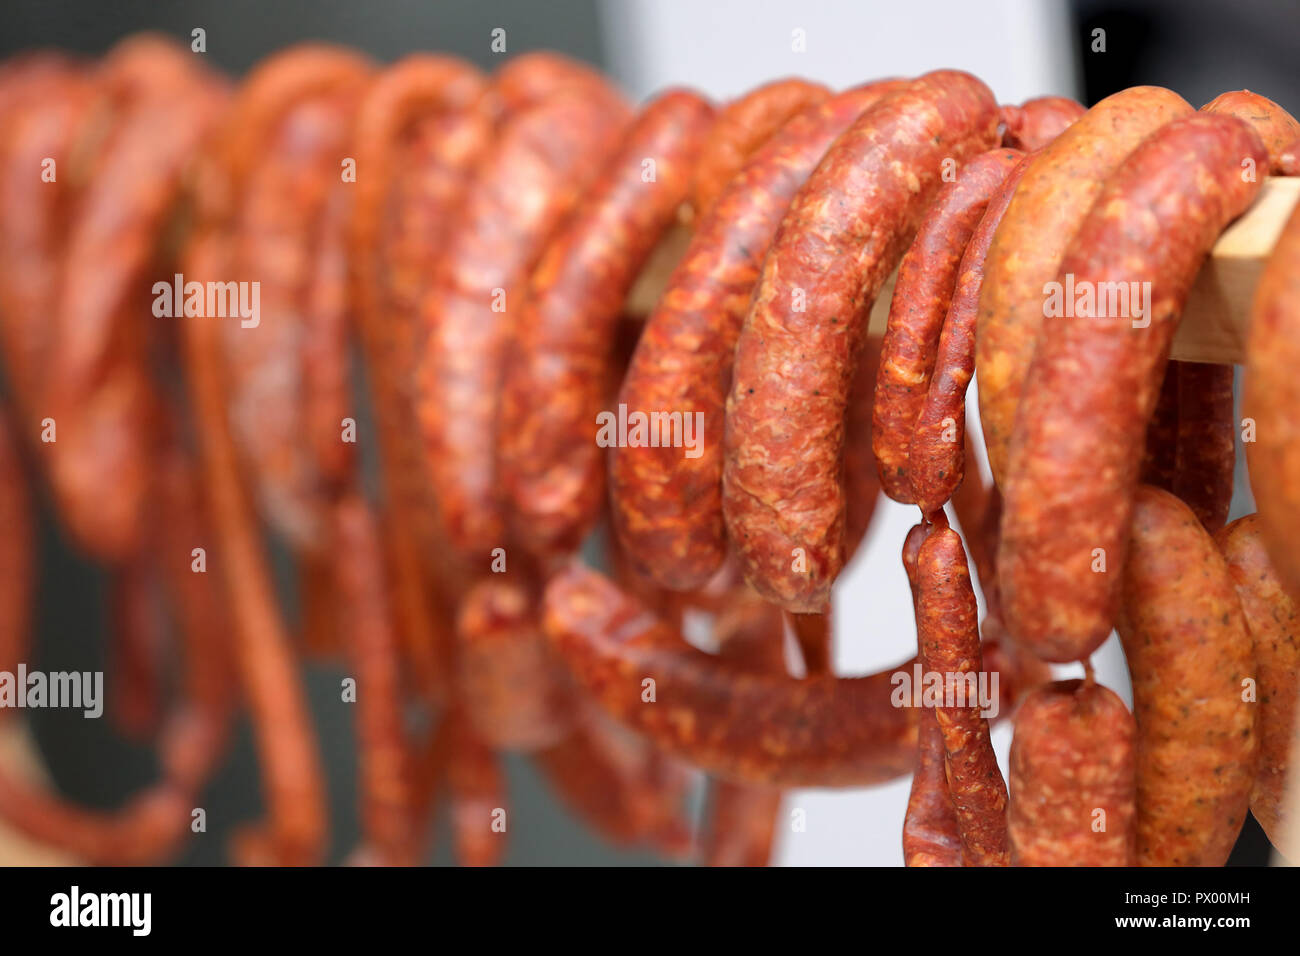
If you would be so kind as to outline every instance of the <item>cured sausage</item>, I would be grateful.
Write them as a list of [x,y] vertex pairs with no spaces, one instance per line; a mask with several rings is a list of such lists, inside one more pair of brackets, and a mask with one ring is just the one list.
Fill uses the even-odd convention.
[[912,433],[925,400],[935,362],[940,333],[954,293],[965,248],[1002,182],[1022,155],[1016,150],[996,149],[973,158],[940,187],[917,230],[916,236],[901,261],[884,338],[873,413],[872,445],[877,460],[882,488],[893,499],[907,504],[914,501],[909,457]]
[[1147,429],[1140,474],[1141,483],[1173,492],[1175,476],[1177,469],[1179,414],[1179,393],[1178,380],[1181,362],[1177,360],[1170,360],[1166,365],[1159,395]]
[[1191,105],[1169,90],[1142,85],[1106,97],[1032,159],[1001,221],[985,260],[985,280],[981,289],[976,339],[980,419],[993,477],[1000,488],[1004,487],[1011,437],[1024,380],[1042,323],[1045,284],[1056,279],[1064,252],[1110,175],[1143,139],[1175,118],[1192,112]]
[[903,828],[903,848],[905,865],[911,867],[962,867],[962,847],[956,816],[946,776],[943,736],[933,709],[926,708],[920,716],[918,765],[913,777]]
[[[989,726],[978,699],[976,679],[985,668],[981,657],[976,601],[960,536],[942,523],[928,534],[918,553],[916,610],[919,653],[925,674],[942,674],[946,686],[944,705],[933,709],[943,738],[948,786],[958,826],[966,866],[1006,866],[1009,860],[1006,817],[1007,793],[989,738]],[[960,701],[954,691],[960,686],[963,695]],[[953,700],[949,701],[947,688],[952,688]]]
[[557,742],[568,729],[563,687],[557,680],[541,629],[537,596],[529,585],[496,573],[479,581],[465,596],[458,611],[456,627],[458,684],[468,718],[478,733],[493,749],[531,751]]
[[1256,774],[1259,744],[1254,700],[1246,700],[1248,678],[1255,676],[1251,640],[1227,563],[1190,508],[1166,491],[1139,488],[1134,506],[1129,559],[1124,569],[1122,610],[1118,627],[1132,680],[1137,731],[1137,862],[1144,866],[1220,866],[1225,863],[1244,822]]
[[701,149],[690,191],[691,200],[697,216],[703,215],[756,151],[791,118],[825,101],[831,94],[825,86],[797,78],[785,78],[768,83],[727,104],[718,114]]
[[752,156],[698,223],[689,246],[644,328],[617,400],[631,410],[696,412],[704,427],[696,457],[686,457],[679,448],[614,448],[609,467],[611,510],[615,530],[638,573],[670,589],[690,591],[703,586],[722,566],[728,547],[721,503],[725,408],[736,341],[767,251],[790,201],[834,140],[880,98],[906,85],[900,80],[886,80],[849,90],[795,116]]
[[1274,174],[1285,173],[1283,157],[1287,148],[1300,137],[1300,122],[1278,104],[1263,96],[1246,90],[1224,92],[1201,107],[1201,111],[1235,116],[1251,125],[1255,129],[1264,145],[1269,159],[1268,171]]
[[1110,634],[1127,543],[1127,529],[1147,425],[1156,404],[1171,339],[1196,272],[1222,229],[1251,203],[1260,185],[1253,177],[1243,178],[1241,162],[1251,156],[1262,162],[1263,148],[1253,130],[1236,118],[1200,113],[1172,122],[1144,142],[1110,178],[1074,237],[1058,271],[1058,302],[1072,297],[1061,318],[1045,321],[1026,380],[1006,474],[998,565],[1003,615],[1010,633],[1047,661],[1071,661],[1088,655]]
[[1030,152],[1041,148],[1049,144],[1087,112],[1086,108],[1077,102],[1068,98],[1056,96],[1044,96],[1028,100],[1019,106],[1005,105],[999,109],[1004,127],[1002,142],[1003,146]]
[[[782,792],[774,788],[748,786],[726,780],[714,780],[711,785],[711,802],[706,833],[702,840],[702,859],[708,866],[766,866],[771,856],[776,824],[782,801]],[[720,659],[734,664],[737,670],[782,674],[786,672],[783,650],[784,631],[782,613],[743,589],[735,589],[730,604],[719,614],[714,627]]]
[[[903,850],[905,866],[940,866],[957,867],[962,865],[962,847],[957,818],[948,784],[944,740],[933,708],[923,708],[921,714],[918,735],[918,758],[903,824]],[[919,633],[919,561],[921,549],[930,532],[930,525],[923,522],[913,526],[906,537],[902,553],[902,562],[909,581]]]
[[[865,677],[841,679],[825,675],[802,680],[769,674],[739,673],[725,663],[685,645],[669,627],[596,572],[575,564],[551,579],[544,600],[544,623],[551,644],[577,681],[612,719],[648,737],[656,746],[711,773],[740,782],[771,786],[864,786],[896,777],[911,770],[916,754],[917,708],[892,705],[893,670]],[[653,688],[655,701],[644,700]]]
[[1010,756],[1010,793],[1008,823],[1013,866],[1131,866],[1136,864],[1135,727],[1133,718],[1117,694],[1090,681],[1071,680],[1049,684],[1028,695],[1016,717]]
[[1259,764],[1250,800],[1250,810],[1275,846],[1281,847],[1294,803],[1295,785],[1293,776],[1288,788],[1289,762],[1297,741],[1296,720],[1297,698],[1296,672],[1300,671],[1300,618],[1294,593],[1285,586],[1275,572],[1264,544],[1263,522],[1258,515],[1249,515],[1227,525],[1214,536],[1227,564],[1253,644],[1258,705]]
[[338,554],[335,566],[341,632],[355,679],[359,770],[360,815],[365,848],[384,864],[413,866],[415,801],[402,703],[400,663],[375,520],[366,502],[354,492],[348,492],[334,505],[334,539]]
[[[574,552],[597,518],[604,496],[604,443],[597,429],[620,310],[628,291],[663,231],[671,224],[685,198],[691,170],[714,112],[708,102],[690,91],[665,92],[642,111],[588,193],[534,269],[515,329],[519,346],[513,351],[504,382],[500,436],[501,479],[509,501],[513,532],[532,555],[542,558]],[[652,420],[649,438],[684,447],[686,422],[682,413],[680,434],[664,434]]]
[[486,562],[492,549],[505,545],[506,529],[498,456],[501,450],[502,379],[508,341],[523,332],[524,283],[552,235],[580,197],[589,192],[603,162],[615,147],[627,113],[616,93],[606,87],[603,92],[563,90],[508,119],[480,162],[448,234],[448,242],[420,312],[421,333],[416,343],[416,406],[423,440],[426,481],[434,491],[441,530],[461,563]]
[[474,731],[465,715],[457,710],[443,718],[453,722],[449,732],[449,750],[446,769],[454,849],[457,860],[462,866],[481,867],[498,865],[504,856],[509,823],[505,808],[505,783],[499,762],[491,750]]
[[1245,444],[1252,488],[1262,522],[1262,531],[1275,568],[1290,588],[1300,588],[1300,549],[1297,545],[1294,516],[1300,512],[1300,461],[1291,450],[1300,445],[1300,426],[1293,411],[1300,405],[1300,378],[1293,373],[1300,361],[1300,206],[1290,216],[1262,274],[1256,290],[1247,345],[1244,405],[1245,420],[1255,422],[1255,441]]
[[[233,616],[234,655],[263,763],[266,799],[272,824],[269,831],[248,831],[235,848],[253,858],[286,864],[318,863],[324,849],[326,818],[324,784],[300,678],[296,671],[290,642],[273,593],[273,579],[243,480],[227,413],[228,398],[222,374],[220,328],[207,318],[191,317],[184,324],[184,355],[189,388],[200,435],[204,477],[220,568]],[[198,281],[230,274],[229,236],[221,227],[221,172],[202,167],[196,175],[200,221],[183,254],[183,272]]]
[[1022,156],[1005,175],[966,245],[956,272],[955,285],[935,350],[933,369],[909,438],[907,456],[911,498],[925,515],[940,509],[961,484],[965,476],[966,418],[965,394],[975,370],[975,340],[979,298],[984,278],[984,264],[990,245],[1032,157]]
[[1233,366],[1202,363],[1180,362],[1177,376],[1178,402],[1177,455],[1172,492],[1190,506],[1206,529],[1212,534],[1222,528],[1227,520],[1233,492],[1236,424],[1234,412]]
[[880,484],[872,447],[872,419],[875,385],[880,364],[882,339],[878,335],[867,338],[851,390],[846,414],[844,464],[845,510],[845,562],[851,560],[866,537],[880,497]]
[[871,303],[906,247],[929,201],[938,188],[944,159],[960,163],[992,146],[996,139],[997,108],[984,84],[962,72],[937,70],[881,101],[839,138],[794,199],[775,238],[738,341],[732,385],[727,405],[723,504],[726,522],[747,581],[764,597],[794,612],[824,612],[831,586],[844,561],[844,495],[842,481],[845,410]]
[[[57,441],[44,444],[51,485],[63,520],[74,539],[93,556],[123,560],[135,550],[143,524],[140,519],[150,483],[149,420],[157,396],[147,368],[149,349],[148,299],[141,294],[155,253],[154,236],[165,225],[179,195],[182,173],[225,104],[225,95],[213,79],[193,66],[182,67],[180,48],[152,41],[104,65],[99,102],[91,108],[111,112],[115,120],[105,142],[97,144],[95,159],[76,201],[61,263],[62,275],[77,278],[60,284],[52,305],[50,343],[41,406],[58,425]],[[115,66],[143,69],[145,61],[175,82],[163,95],[151,86],[130,88],[114,71]],[[113,495],[102,494],[105,481],[113,484]]]
[[[35,578],[34,556],[35,546],[31,496],[19,452],[20,437],[7,408],[0,408],[0,672],[16,673],[17,665],[28,660]],[[0,722],[8,715],[7,708],[0,708]]]
[[414,372],[421,297],[447,243],[450,217],[471,174],[471,166],[485,150],[493,131],[493,114],[485,81],[471,65],[452,58],[416,54],[389,67],[370,85],[357,110],[355,144],[357,168],[366,171],[354,185],[349,253],[351,296],[373,405],[386,507],[380,519],[392,586],[395,622],[416,682],[426,697],[444,695],[447,675],[439,669],[450,641],[442,632],[429,555],[440,551],[437,521],[427,484],[415,408]]

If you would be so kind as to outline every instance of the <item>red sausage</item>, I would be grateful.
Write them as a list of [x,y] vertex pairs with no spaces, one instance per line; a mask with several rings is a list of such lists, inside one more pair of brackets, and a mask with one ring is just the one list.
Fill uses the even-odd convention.
[[908,244],[941,179],[945,158],[959,163],[989,148],[996,141],[997,111],[987,87],[966,73],[938,70],[879,102],[838,139],[792,202],[775,239],[737,345],[733,382],[727,405],[723,511],[747,581],[766,598],[796,613],[826,610],[832,584],[844,562],[844,496],[842,480],[845,409],[872,302]]

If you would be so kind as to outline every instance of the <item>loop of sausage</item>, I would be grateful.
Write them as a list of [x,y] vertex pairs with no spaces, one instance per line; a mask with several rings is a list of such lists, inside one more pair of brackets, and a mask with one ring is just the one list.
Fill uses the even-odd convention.
[[1250,124],[1259,135],[1268,155],[1268,172],[1275,174],[1286,174],[1284,156],[1287,148],[1300,137],[1300,122],[1281,106],[1264,96],[1245,90],[1224,92],[1200,108],[1202,112],[1232,115]]
[[[223,753],[233,707],[224,643],[223,614],[204,576],[190,571],[188,549],[205,540],[193,472],[186,455],[173,445],[159,453],[157,483],[152,489],[159,514],[159,552],[174,556],[162,565],[174,622],[182,639],[184,666],[177,698],[166,713],[160,732],[159,780],[114,811],[86,809],[12,776],[9,770],[0,768],[0,817],[38,842],[76,855],[88,863],[106,865],[157,864],[173,854],[190,831],[191,815],[201,790]],[[3,527],[17,545],[28,545],[12,515],[5,514]],[[6,587],[21,587],[24,571],[7,560]],[[0,634],[0,653],[26,655],[22,644],[10,647],[7,634]],[[4,604],[6,614],[21,614],[22,603]],[[6,485],[3,504],[9,505],[15,492]],[[0,667],[12,663],[0,657]]]
[[335,579],[340,625],[356,681],[360,813],[364,846],[385,864],[411,865],[419,861],[414,857],[414,796],[405,728],[399,657],[375,519],[366,502],[357,493],[347,493],[334,505]]
[[[711,803],[708,826],[701,846],[703,862],[710,866],[766,866],[771,856],[777,817],[782,804],[782,792],[777,788],[749,786],[727,780],[716,780],[711,782]],[[714,627],[720,661],[732,664],[737,670],[782,675],[786,673],[783,649],[784,629],[781,612],[741,587],[732,592],[726,606],[715,619]]]
[[[301,681],[273,588],[273,579],[251,501],[246,490],[227,413],[228,391],[224,376],[220,321],[196,316],[184,322],[185,368],[200,440],[206,491],[215,531],[212,553],[215,572],[221,575],[232,612],[234,655],[246,702],[252,713],[255,738],[262,765],[271,830],[268,835],[257,834],[239,844],[253,857],[283,864],[313,864],[323,856],[327,828],[324,783]],[[220,225],[225,201],[221,172],[203,167],[197,176],[199,219],[183,259],[183,273],[197,281],[225,281],[231,269],[230,236]]]
[[1251,640],[1233,581],[1223,557],[1191,509],[1168,492],[1143,486],[1134,503],[1129,560],[1124,568],[1119,631],[1132,680],[1137,734],[1137,861],[1142,866],[1223,866],[1244,823],[1258,764],[1257,710],[1253,695],[1248,697],[1249,678],[1257,678]]
[[463,866],[482,867],[499,865],[505,853],[508,825],[505,804],[505,782],[499,760],[473,728],[462,710],[455,709],[443,719],[450,721],[449,753],[446,770],[454,851],[458,863]]
[[1049,144],[1087,112],[1086,108],[1077,102],[1068,98],[1056,96],[1044,96],[1028,100],[1018,106],[1006,105],[999,108],[1004,126],[1002,145],[1027,152],[1035,151]]
[[[1232,117],[1196,113],[1168,124],[1138,147],[1109,179],[1072,241],[1059,269],[1057,289],[1081,290],[1059,317],[1044,322],[1025,383],[1006,475],[998,566],[1004,620],[1011,634],[1047,661],[1072,661],[1088,656],[1111,632],[1145,433],[1158,397],[1170,343],[1189,290],[1202,261],[1224,227],[1248,207],[1261,185],[1255,177],[1243,177],[1242,161],[1263,159],[1263,148],[1252,128]],[[1142,305],[1125,307],[1115,290],[1133,293]]]
[[1016,717],[1010,756],[1010,791],[1008,821],[1013,866],[1135,866],[1135,721],[1119,697],[1107,688],[1089,681],[1072,680],[1049,684],[1029,694]]
[[[177,67],[175,60],[192,58],[170,45],[140,46],[103,65],[104,82],[95,105],[112,127],[97,145],[88,176],[75,204],[60,267],[61,282],[52,304],[49,354],[39,402],[42,416],[55,420],[59,439],[42,445],[59,514],[75,540],[93,556],[111,560],[127,558],[138,544],[150,476],[149,433],[157,389],[149,376],[150,324],[141,320],[150,268],[174,251],[160,248],[159,237],[178,200],[184,172],[226,101],[214,79],[194,66]],[[161,92],[150,85],[123,91],[113,79],[113,67],[145,58],[166,75],[176,72],[175,84]],[[113,485],[113,495],[101,493],[106,481]]]
[[673,859],[687,856],[691,848],[691,829],[686,810],[687,775],[672,767],[652,747],[617,727],[610,727],[603,716],[580,707],[572,731],[560,742],[536,753],[535,760],[562,804],[603,838],[618,846],[644,846]]
[[[5,226],[0,232],[0,347],[3,354],[7,387],[23,437],[33,439],[41,431],[40,395],[51,344],[50,316],[58,289],[60,260],[69,229],[76,177],[71,158],[78,133],[89,114],[94,95],[87,72],[57,57],[43,55],[16,64],[0,89],[0,214]],[[54,181],[41,182],[45,160],[53,160]]]
[[1252,488],[1263,524],[1262,531],[1275,567],[1291,588],[1300,588],[1300,544],[1294,531],[1294,516],[1300,512],[1300,460],[1292,450],[1300,446],[1300,425],[1294,411],[1300,407],[1300,377],[1294,373],[1300,358],[1300,206],[1290,216],[1262,274],[1256,290],[1247,345],[1244,406],[1245,420],[1255,422],[1256,440],[1245,444]]
[[[514,323],[519,345],[511,356],[503,388],[501,431],[501,477],[510,505],[511,530],[530,553],[542,559],[573,553],[594,524],[604,497],[604,441],[597,432],[620,310],[630,288],[661,235],[673,222],[686,195],[690,174],[714,112],[709,102],[690,91],[667,91],[643,109],[559,235],[550,244],[531,276],[523,306]],[[651,422],[652,442],[664,438],[678,447],[685,441],[688,410],[682,409],[677,434],[660,436],[657,422]]]
[[951,528],[938,526],[927,536],[919,551],[917,562],[918,595],[916,600],[918,645],[924,673],[942,675],[945,681],[962,681],[967,700],[964,706],[946,703],[934,709],[943,740],[948,787],[957,821],[966,866],[1005,866],[1009,862],[1006,823],[1007,792],[989,738],[989,724],[978,701],[970,702],[974,681],[966,681],[966,675],[978,675],[985,670],[981,654],[976,603],[961,539]]
[[[8,407],[0,407],[0,671],[15,674],[18,664],[27,660],[30,646],[35,577],[35,546],[32,498],[20,453],[21,436]],[[0,710],[0,721],[9,716],[7,707]]]
[[[961,837],[947,777],[944,739],[933,708],[924,708],[920,716],[917,765],[913,778],[903,825],[902,839],[905,866],[963,866]],[[902,561],[910,586],[919,635],[919,562],[921,549],[930,533],[931,526],[923,522],[913,526],[906,537],[902,551]]]
[[[337,300],[324,309],[312,308],[311,296],[321,243],[341,242],[345,220],[329,211],[334,197],[350,187],[342,182],[340,163],[347,152],[355,91],[305,99],[289,106],[262,149],[262,161],[246,175],[244,190],[238,195],[232,269],[239,275],[254,276],[259,284],[257,322],[227,321],[221,324],[230,395],[230,417],[235,438],[251,477],[257,500],[265,519],[300,553],[325,553],[329,547],[329,483],[311,445],[313,411],[309,365],[345,358],[345,328]],[[340,440],[342,414],[332,422],[334,444],[346,450],[353,446]]]
[[915,236],[900,264],[885,333],[873,409],[872,446],[876,457],[882,488],[890,498],[903,503],[914,503],[913,480],[909,459],[913,431],[925,402],[935,364],[940,336],[960,276],[964,250],[1009,171],[1016,165],[1021,153],[1002,148],[976,155],[939,188],[920,223]]
[[734,668],[688,646],[666,625],[598,573],[576,565],[552,578],[545,593],[544,622],[551,644],[579,683],[611,719],[645,736],[659,748],[716,775],[744,783],[773,786],[863,786],[891,779],[912,769],[916,749],[917,708],[895,706],[890,702],[895,670],[849,680],[820,676],[803,680],[770,674],[736,673]]
[[721,500],[725,406],[737,338],[767,251],[790,201],[836,138],[883,96],[904,86],[903,81],[885,80],[849,90],[795,116],[748,160],[697,224],[692,240],[643,330],[617,401],[628,408],[649,411],[683,410],[702,413],[704,428],[697,457],[685,457],[679,448],[613,448],[610,458],[609,478],[613,525],[638,573],[670,589],[689,591],[704,586],[723,564],[728,549]]
[[997,229],[1029,163],[1030,156],[1019,156],[1018,162],[1008,170],[971,235],[957,269],[956,282],[939,337],[926,393],[911,433],[907,456],[912,498],[924,515],[938,510],[950,499],[965,477],[966,417],[965,393],[975,371],[975,339],[979,297],[984,278],[985,259]]
[[730,102],[720,110],[701,149],[690,191],[690,197],[697,218],[705,213],[756,151],[789,120],[830,97],[830,91],[820,84],[797,78],[784,78],[765,84]]
[[492,134],[492,110],[485,80],[472,66],[454,58],[415,54],[392,65],[373,81],[357,109],[355,140],[357,168],[364,171],[355,184],[350,229],[349,263],[356,327],[368,370],[367,383],[375,414],[384,501],[382,536],[392,585],[395,622],[416,686],[426,698],[444,695],[448,676],[440,665],[449,643],[433,593],[430,555],[440,549],[434,507],[427,488],[416,416],[414,379],[419,305],[424,290],[449,240],[451,214]]
[[504,574],[492,574],[480,580],[463,598],[456,620],[458,686],[468,718],[481,737],[494,749],[531,752],[557,742],[568,730],[563,686],[557,681],[541,627],[537,596],[532,585],[511,580]]
[[960,164],[996,142],[997,112],[990,91],[975,78],[958,71],[936,71],[882,100],[839,137],[790,205],[769,252],[738,342],[725,422],[724,515],[747,581],[764,597],[794,612],[822,612],[828,605],[831,585],[844,563],[843,447],[846,403],[865,335],[866,319],[875,296],[905,250],[941,180],[946,160]]
[[1227,525],[1215,535],[1215,542],[1222,553],[1236,589],[1253,646],[1258,705],[1259,764],[1250,799],[1250,810],[1276,848],[1282,848],[1297,788],[1294,777],[1289,777],[1291,756],[1297,744],[1297,687],[1295,676],[1300,670],[1300,620],[1295,593],[1287,588],[1278,577],[1264,544],[1263,522],[1258,515],[1249,515]]
[[1175,118],[1192,112],[1191,105],[1172,92],[1159,87],[1141,86],[1119,92],[1099,102],[1032,159],[997,230],[985,260],[985,278],[980,295],[976,345],[980,419],[992,473],[999,487],[1004,487],[1011,436],[1024,380],[1042,324],[1044,285],[1056,279],[1063,254],[1111,173],[1144,138]]
[[[506,527],[498,455],[507,436],[498,424],[506,398],[502,386],[508,343],[521,337],[526,279],[557,228],[587,189],[615,145],[628,112],[614,91],[606,87],[596,90],[565,88],[508,118],[481,161],[449,229],[447,244],[421,309],[416,347],[416,407],[421,429],[426,480],[435,494],[440,527],[460,564],[482,568],[492,550],[506,545]],[[530,395],[528,403],[540,405],[541,391]]]

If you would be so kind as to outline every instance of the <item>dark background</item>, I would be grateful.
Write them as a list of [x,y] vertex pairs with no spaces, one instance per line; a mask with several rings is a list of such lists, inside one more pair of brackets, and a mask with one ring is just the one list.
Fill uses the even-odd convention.
[[[0,11],[0,57],[46,45],[97,56],[125,35],[150,28],[188,41],[192,27],[205,27],[211,63],[236,75],[275,50],[306,38],[342,42],[385,62],[421,49],[458,54],[490,70],[500,59],[488,49],[493,27],[508,29],[509,55],[546,47],[601,65],[603,56],[596,0],[483,0],[476,2],[417,0],[171,0],[5,0]],[[1173,88],[1197,106],[1226,89],[1255,88],[1296,111],[1300,99],[1300,4],[1289,0],[1142,0],[1123,4],[1076,0],[1072,7],[1079,52],[1080,98],[1087,104],[1124,87],[1147,82]],[[78,557],[63,541],[45,509],[42,527],[35,667],[48,670],[102,668],[107,635],[103,612],[108,586],[102,571]],[[113,734],[109,720],[85,721],[75,711],[39,710],[28,715],[56,785],[71,798],[91,806],[114,807],[154,777],[152,751],[126,743]],[[590,835],[553,801],[524,758],[507,758],[510,822],[508,863],[610,864],[655,862],[650,855],[612,850]],[[329,781],[336,861],[358,840],[354,785],[356,762],[348,709],[338,706],[339,670],[311,666],[308,684]],[[182,863],[215,864],[226,861],[225,836],[234,824],[258,817],[257,768],[247,726],[242,724],[227,764],[205,793],[209,833],[189,843]],[[1267,843],[1250,820],[1232,863],[1266,862]],[[1107,53],[1090,52],[1091,30],[1106,29]],[[434,860],[450,862],[442,832]]]

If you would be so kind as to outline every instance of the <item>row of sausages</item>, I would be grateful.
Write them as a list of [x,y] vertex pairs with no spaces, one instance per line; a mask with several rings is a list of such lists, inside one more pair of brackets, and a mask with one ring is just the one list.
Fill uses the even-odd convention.
[[[1300,126],[1276,104],[1243,90],[1194,110],[1169,90],[1129,89],[1089,109],[1056,97],[1002,107],[979,79],[952,69],[835,91],[797,79],[775,81],[719,108],[691,90],[668,90],[635,111],[597,72],[549,53],[519,56],[488,77],[455,58],[419,54],[382,69],[346,50],[310,44],[274,55],[234,88],[163,39],[141,36],[92,65],[42,53],[4,65],[0,85],[4,178],[0,320],[8,387],[6,599],[0,666],[26,655],[31,479],[48,482],[57,515],[78,546],[110,567],[123,605],[109,681],[122,683],[122,725],[162,746],[164,781],[115,815],[89,814],[0,772],[0,818],[99,863],[153,860],[174,853],[241,699],[253,718],[269,821],[234,840],[239,863],[316,863],[326,851],[328,808],[299,658],[342,654],[355,680],[362,838],[353,862],[414,864],[426,850],[433,804],[446,801],[461,862],[494,863],[503,851],[501,751],[529,753],[569,807],[610,839],[725,864],[767,861],[783,787],[871,785],[916,770],[902,838],[907,862],[927,865],[1222,864],[1249,807],[1280,841],[1296,659],[1285,523],[1287,429],[1281,411],[1296,245],[1294,220],[1260,291],[1261,334],[1273,335],[1258,381],[1261,458],[1277,489],[1255,517],[1224,527],[1233,466],[1231,376],[1165,359],[1198,264],[1270,172],[1287,172]],[[851,679],[831,673],[831,586],[864,537],[880,490],[922,512],[902,551],[916,606],[918,656],[901,667]],[[1001,675],[1002,715],[1017,713],[1008,789],[977,706],[896,707],[894,674],[916,664],[929,673]],[[1044,320],[1043,285],[1061,275],[1086,283],[1149,282],[1154,292],[1141,329],[1126,315]],[[592,424],[609,407],[699,417],[698,455],[671,441],[602,447]],[[1133,676],[1135,713],[1092,679],[1050,685],[1047,662],[1084,661],[1118,622]],[[162,699],[159,651],[180,634],[190,666],[164,726],[132,702]],[[286,543],[300,571],[298,639],[278,602],[264,530]],[[965,394],[975,372],[993,485],[966,464]],[[691,766],[715,776],[708,824],[693,842],[683,803]],[[214,291],[256,280],[260,314],[213,313]],[[630,312],[638,286],[668,254],[677,261],[646,318]],[[149,289],[178,272],[171,324],[146,321]],[[868,336],[867,314],[897,267],[885,337]],[[682,626],[702,613],[711,623],[712,653],[686,644]],[[360,415],[349,356],[355,338],[371,415]],[[143,624],[155,602],[172,609],[165,635]],[[574,560],[585,543],[598,548],[608,576]],[[377,495],[355,450],[377,449]],[[59,176],[38,190],[42,157],[54,157]],[[198,547],[215,573],[194,574]],[[979,622],[973,576],[988,605]],[[803,668],[786,666],[789,636]]]

